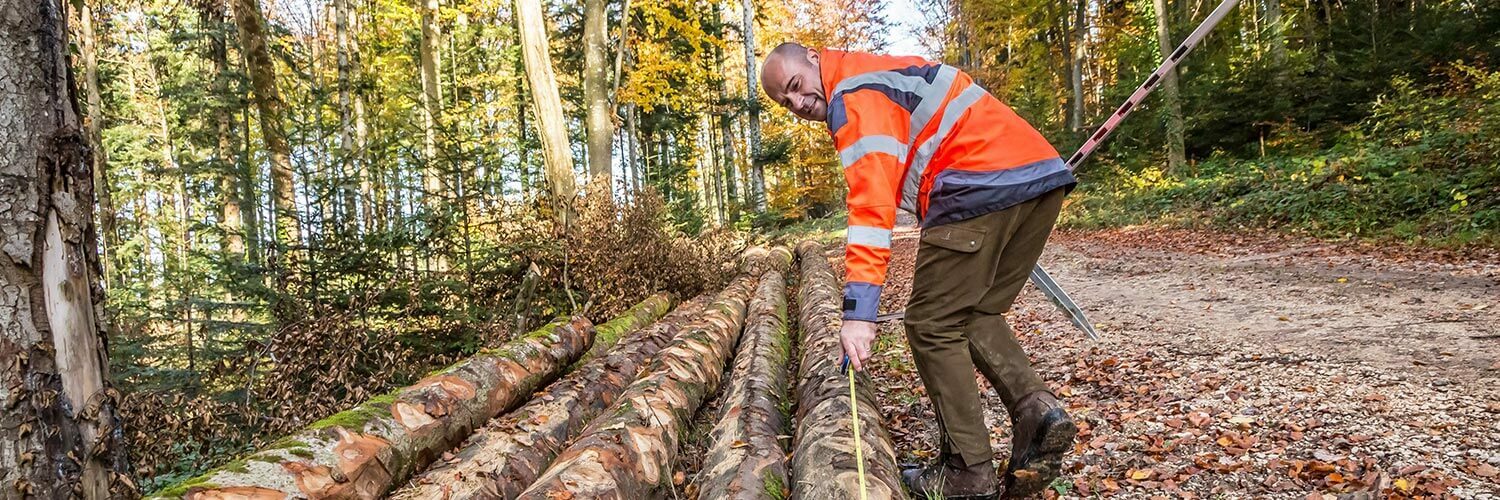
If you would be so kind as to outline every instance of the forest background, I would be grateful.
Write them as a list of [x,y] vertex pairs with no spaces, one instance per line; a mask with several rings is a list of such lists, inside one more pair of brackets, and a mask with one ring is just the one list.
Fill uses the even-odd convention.
[[[72,63],[93,155],[114,386],[121,391],[131,458],[144,490],[183,479],[569,310],[603,318],[658,290],[688,296],[719,285],[728,256],[746,241],[813,225],[838,226],[844,182],[824,128],[795,120],[762,98],[752,78],[760,57],[780,41],[863,50],[912,49],[962,68],[1034,124],[1065,154],[1082,142],[1210,9],[1209,0],[820,0],[574,0],[88,0],[71,3]],[[1143,223],[1246,231],[1272,229],[1320,237],[1461,248],[1500,246],[1500,6],[1479,0],[1245,0],[1087,166],[1063,224],[1096,228]]]

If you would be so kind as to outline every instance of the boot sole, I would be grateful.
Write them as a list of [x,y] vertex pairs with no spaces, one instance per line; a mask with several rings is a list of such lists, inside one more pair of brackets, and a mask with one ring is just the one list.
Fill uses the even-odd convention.
[[1008,472],[1006,478],[1005,498],[1023,498],[1035,495],[1047,487],[1061,474],[1062,458],[1071,448],[1078,431],[1077,426],[1060,410],[1055,410],[1047,415],[1042,426],[1033,442],[1033,454],[1025,464]]

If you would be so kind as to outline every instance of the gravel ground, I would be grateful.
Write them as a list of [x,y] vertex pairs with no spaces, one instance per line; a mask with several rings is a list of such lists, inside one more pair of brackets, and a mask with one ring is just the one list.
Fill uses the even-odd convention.
[[[1057,233],[1041,261],[1098,325],[1103,341],[1089,341],[1036,290],[1028,286],[1012,312],[1012,322],[1038,369],[1070,407],[1082,430],[1067,466],[1070,474],[1056,482],[1048,497],[1205,498],[1500,498],[1500,304],[1500,257],[1494,252],[1453,253],[1411,248],[1327,243],[1288,237],[1148,229]],[[903,461],[920,462],[935,456],[935,425],[898,322],[883,325],[872,369]],[[917,234],[909,228],[898,231],[883,310],[901,310],[909,291]],[[1008,457],[1008,421],[999,398],[987,389],[988,415],[998,460]],[[828,255],[839,262],[842,252],[835,247]]]

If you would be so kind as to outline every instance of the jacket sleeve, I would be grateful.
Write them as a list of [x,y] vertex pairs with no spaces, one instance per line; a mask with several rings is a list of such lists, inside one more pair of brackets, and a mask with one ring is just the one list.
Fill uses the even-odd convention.
[[848,220],[846,254],[846,280],[843,309],[845,320],[874,321],[891,254],[890,245],[908,148],[909,119],[907,111],[876,90],[860,90],[837,97],[829,103],[829,123],[844,171],[848,187]]

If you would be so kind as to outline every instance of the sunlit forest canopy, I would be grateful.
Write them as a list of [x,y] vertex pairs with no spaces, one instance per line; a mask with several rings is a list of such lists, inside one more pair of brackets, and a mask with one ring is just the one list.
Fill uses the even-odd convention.
[[[960,67],[1038,128],[1066,156],[1105,119],[1216,4],[1205,0],[736,0],[413,0],[101,0],[80,2],[74,12],[73,59],[88,134],[94,139],[100,240],[111,333],[111,374],[126,395],[127,438],[145,487],[169,484],[570,311],[603,319],[658,291],[684,298],[725,285],[724,263],[749,239],[844,211],[844,177],[824,125],[797,121],[755,89],[755,69],[770,48],[790,39],[815,47],[912,53]],[[1273,227],[1331,237],[1393,238],[1442,245],[1497,244],[1500,215],[1500,6],[1477,0],[1244,0],[1087,165],[1064,222],[1081,227],[1149,222],[1234,228]]]

